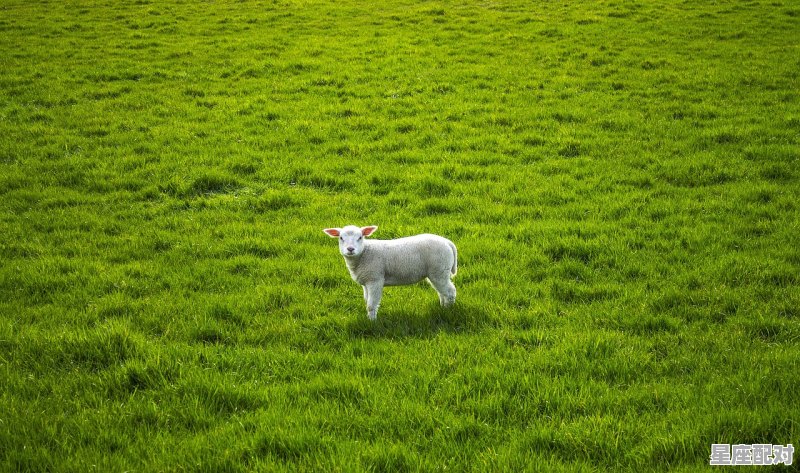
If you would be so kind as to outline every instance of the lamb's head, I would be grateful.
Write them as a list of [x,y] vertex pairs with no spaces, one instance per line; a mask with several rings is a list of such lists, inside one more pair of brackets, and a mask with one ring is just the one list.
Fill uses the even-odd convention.
[[376,230],[378,226],[369,226],[361,228],[352,225],[342,228],[332,228],[322,230],[331,237],[339,239],[339,247],[341,254],[345,257],[355,257],[360,256],[364,248],[364,239]]

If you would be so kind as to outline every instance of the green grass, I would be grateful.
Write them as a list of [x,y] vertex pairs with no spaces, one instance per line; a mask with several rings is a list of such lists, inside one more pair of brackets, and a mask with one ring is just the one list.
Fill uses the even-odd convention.
[[[711,443],[800,443],[797,360],[800,356],[800,46],[800,10],[792,1],[605,2],[215,1],[0,1],[0,470],[17,471],[475,470],[482,471],[698,470],[707,466]],[[349,278],[335,244],[320,229],[348,224],[377,224],[380,239],[433,231],[459,245],[458,303],[443,311],[428,285],[386,289],[377,323],[368,322],[359,287]]]

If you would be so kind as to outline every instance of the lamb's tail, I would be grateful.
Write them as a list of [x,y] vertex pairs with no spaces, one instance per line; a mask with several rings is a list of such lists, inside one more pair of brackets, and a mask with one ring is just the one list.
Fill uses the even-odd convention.
[[448,243],[453,253],[453,264],[450,270],[451,274],[451,278],[457,274],[457,265],[458,267],[457,260],[458,258],[457,253],[457,249],[454,243],[453,242],[448,240]]

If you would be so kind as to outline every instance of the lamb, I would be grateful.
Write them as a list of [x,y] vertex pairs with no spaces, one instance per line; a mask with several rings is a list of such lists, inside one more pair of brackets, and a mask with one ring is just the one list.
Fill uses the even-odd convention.
[[455,302],[456,289],[450,279],[457,273],[457,249],[453,242],[443,237],[431,234],[424,234],[391,240],[367,240],[366,238],[375,232],[377,226],[358,227],[350,225],[343,228],[330,228],[322,230],[331,237],[339,239],[339,249],[344,258],[352,279],[362,285],[369,320],[376,320],[384,286],[408,285],[416,283],[426,278],[437,292],[441,306],[449,307]]

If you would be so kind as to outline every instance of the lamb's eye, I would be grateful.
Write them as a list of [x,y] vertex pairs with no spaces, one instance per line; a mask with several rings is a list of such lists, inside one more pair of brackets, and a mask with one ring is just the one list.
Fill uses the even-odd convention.
[[342,241],[345,239],[342,237],[338,238]]
[[358,241],[361,241],[363,237],[364,236],[362,236],[358,238]]

